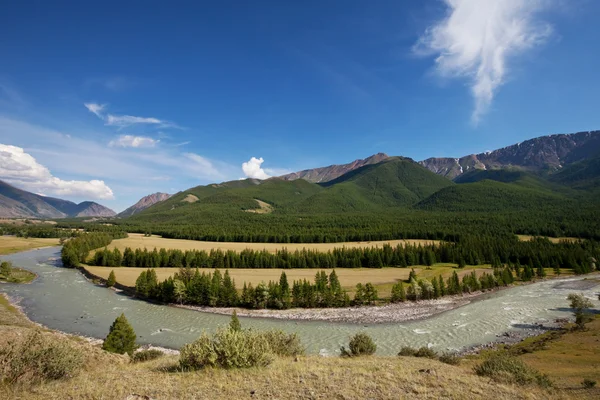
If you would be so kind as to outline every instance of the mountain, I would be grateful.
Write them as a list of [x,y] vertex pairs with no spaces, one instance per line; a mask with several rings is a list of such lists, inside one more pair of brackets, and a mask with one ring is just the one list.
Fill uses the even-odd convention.
[[361,211],[374,210],[391,207],[408,207],[444,188],[454,184],[447,179],[434,174],[409,158],[401,157],[389,157],[380,163],[368,165],[353,170],[335,179],[321,185],[326,189],[302,202],[299,206],[299,210],[305,212],[322,212],[333,213],[345,211]]
[[88,201],[77,204],[70,201],[34,194],[17,188],[5,182],[0,181],[0,217],[9,218],[38,218],[55,219],[71,217],[110,217],[116,215],[115,212],[97,203]]
[[153,194],[146,196],[141,199],[135,204],[118,214],[119,217],[127,217],[137,213],[144,210],[149,207],[157,203],[167,200],[172,195],[158,192]]
[[376,164],[390,157],[383,153],[379,153],[364,159],[359,159],[347,164],[339,165],[331,165],[327,167],[314,168],[288,174],[279,177],[280,179],[287,180],[293,180],[302,179],[314,183],[321,183],[328,182],[356,169],[367,165]]
[[419,163],[436,174],[444,176],[450,179],[454,179],[467,172],[474,170],[500,169],[509,167],[522,169],[528,171],[553,173],[572,163],[578,162],[600,154],[600,131],[590,131],[571,134],[558,134],[540,137],[529,140],[493,151],[465,156],[460,158],[429,158]]

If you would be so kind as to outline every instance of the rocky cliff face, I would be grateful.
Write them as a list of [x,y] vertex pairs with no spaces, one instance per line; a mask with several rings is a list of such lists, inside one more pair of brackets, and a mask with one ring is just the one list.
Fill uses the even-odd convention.
[[420,162],[420,164],[437,174],[453,179],[470,170],[477,169],[496,169],[510,167],[515,167],[533,171],[549,170],[551,173],[571,163],[582,160],[600,153],[600,131],[591,131],[572,134],[559,134],[540,137],[493,151],[457,158],[430,158]]
[[139,200],[137,203],[118,214],[121,217],[127,217],[135,214],[142,211],[151,206],[155,204],[163,201],[168,199],[172,195],[158,192],[153,194],[146,196]]
[[390,157],[383,153],[379,153],[364,159],[359,159],[347,164],[339,165],[333,165],[326,167],[305,170],[285,175],[280,177],[281,179],[288,180],[304,179],[304,180],[315,183],[322,183],[330,181],[339,177],[349,172],[366,165],[376,164]]

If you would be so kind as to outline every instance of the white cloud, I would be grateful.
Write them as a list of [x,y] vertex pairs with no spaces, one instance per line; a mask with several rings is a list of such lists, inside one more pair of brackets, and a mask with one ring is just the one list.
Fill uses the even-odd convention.
[[118,116],[110,114],[106,116],[106,125],[111,126],[125,127],[130,126],[136,124],[164,124],[165,122],[159,119],[150,117],[141,117],[125,115]]
[[104,118],[102,113],[106,106],[107,105],[103,105],[95,103],[84,103],[84,105],[89,111],[93,113],[97,116],[102,119]]
[[109,147],[123,147],[144,148],[148,148],[155,147],[161,140],[156,140],[149,137],[128,135],[120,135],[119,137],[109,142]]
[[475,106],[471,120],[476,124],[488,109],[498,89],[507,79],[507,61],[511,58],[523,53],[546,40],[552,31],[550,25],[536,20],[536,14],[548,7],[554,0],[444,0],[449,9],[446,17],[429,28],[413,48],[416,54],[425,55],[438,55],[435,61],[437,73],[446,77],[465,77],[471,80],[471,91],[475,101]]
[[118,127],[118,129],[140,124],[151,125],[155,125],[161,128],[168,128],[183,129],[179,126],[172,122],[152,117],[144,117],[125,115],[104,114],[105,107],[107,106],[95,103],[84,103],[84,105],[89,111],[93,113],[99,118],[105,121],[105,125]]
[[264,161],[263,157],[259,158],[252,157],[249,161],[242,163],[242,169],[246,177],[256,179],[267,179],[272,177],[266,173],[261,167],[261,166]]
[[82,197],[92,199],[114,199],[113,191],[102,180],[79,181],[71,180],[67,181],[53,176],[47,168],[40,164],[29,154],[19,147],[8,145],[0,144],[0,179],[29,191],[41,192],[58,196],[71,196]]

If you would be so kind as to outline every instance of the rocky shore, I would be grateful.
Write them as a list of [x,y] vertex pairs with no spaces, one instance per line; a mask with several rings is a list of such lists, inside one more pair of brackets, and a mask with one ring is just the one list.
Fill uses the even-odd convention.
[[368,324],[396,323],[424,319],[443,312],[463,306],[484,294],[480,292],[473,293],[456,296],[450,296],[433,300],[410,301],[379,306],[371,306],[336,308],[316,308],[306,309],[300,308],[284,310],[274,310],[270,309],[254,310],[242,308],[223,308],[172,304],[172,306],[205,312],[227,315],[231,315],[235,309],[238,316],[247,317],[280,319],[304,321],[324,321],[345,323]]

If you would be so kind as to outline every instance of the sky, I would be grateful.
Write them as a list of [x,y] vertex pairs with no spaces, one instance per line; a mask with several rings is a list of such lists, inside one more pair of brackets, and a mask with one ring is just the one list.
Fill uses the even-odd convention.
[[430,157],[457,157],[495,149],[542,135],[600,129],[598,106],[600,51],[599,1],[592,0],[340,0],[302,1],[136,2],[27,1],[5,2],[0,13],[0,179],[31,192],[77,201],[93,200],[120,212],[150,192],[174,193],[198,185],[250,177],[261,179],[303,169],[344,163],[379,152],[421,160]]

